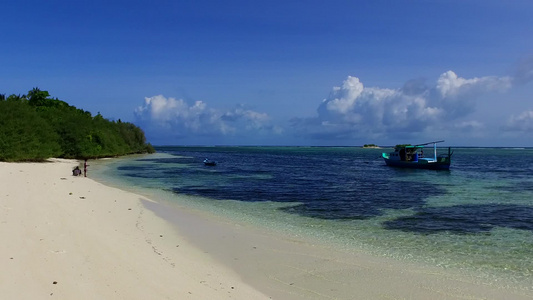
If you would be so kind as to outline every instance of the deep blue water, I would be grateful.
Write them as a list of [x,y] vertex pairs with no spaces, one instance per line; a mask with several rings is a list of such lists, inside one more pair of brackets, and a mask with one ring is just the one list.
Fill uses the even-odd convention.
[[[219,206],[235,207],[234,203],[248,203],[249,215],[266,216],[278,222],[291,222],[292,227],[320,228],[318,234],[333,236],[377,249],[394,256],[425,257],[442,265],[492,272],[502,271],[504,275],[527,281],[533,278],[533,149],[471,148],[455,148],[450,171],[396,169],[386,166],[381,157],[381,152],[393,149],[365,149],[350,147],[156,147],[157,155],[122,161],[114,166],[117,175],[133,184],[170,191],[176,196],[187,195],[189,199],[200,198]],[[217,161],[217,166],[204,166],[202,162],[206,158]]]
[[[380,157],[382,150],[375,149],[313,147],[157,147],[158,152],[172,154],[172,158],[141,159],[154,164],[146,164],[139,166],[121,166],[118,170],[127,171],[126,176],[159,178],[172,182],[172,178],[177,179],[171,188],[176,193],[200,196],[220,200],[293,202],[298,204],[284,209],[286,212],[314,218],[331,219],[366,219],[381,215],[384,209],[412,209],[417,213],[412,216],[399,218],[383,224],[384,228],[426,233],[442,231],[452,231],[458,233],[472,233],[489,230],[496,226],[533,231],[533,200],[528,206],[523,203],[501,203],[500,199],[484,199],[479,203],[471,203],[437,208],[427,207],[426,198],[450,193],[442,185],[460,185],[462,180],[488,180],[495,185],[487,187],[498,191],[533,193],[533,150],[513,149],[455,149],[451,171],[408,170],[386,167]],[[204,166],[201,161],[206,157],[219,163],[214,167]],[[186,166],[179,169],[167,169],[163,164],[175,164]]]

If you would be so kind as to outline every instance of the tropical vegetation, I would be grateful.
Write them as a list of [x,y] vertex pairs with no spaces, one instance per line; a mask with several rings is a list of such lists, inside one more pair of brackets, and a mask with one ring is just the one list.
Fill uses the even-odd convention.
[[365,144],[364,143],[363,148],[379,148],[379,146],[375,144]]
[[150,153],[155,152],[154,148],[147,142],[143,130],[131,123],[105,119],[99,112],[95,117],[89,112],[70,105],[66,102],[51,97],[47,91],[42,91],[38,88],[34,88],[25,95],[17,95],[13,94],[7,97],[0,93],[0,161],[42,161],[52,157],[80,159],[88,159],[117,156],[136,153]]

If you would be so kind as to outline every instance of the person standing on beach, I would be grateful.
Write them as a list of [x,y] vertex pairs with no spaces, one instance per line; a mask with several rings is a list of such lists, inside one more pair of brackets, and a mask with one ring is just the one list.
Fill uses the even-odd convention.
[[87,163],[87,159],[85,159],[84,164],[84,177],[87,177],[87,168],[89,165]]

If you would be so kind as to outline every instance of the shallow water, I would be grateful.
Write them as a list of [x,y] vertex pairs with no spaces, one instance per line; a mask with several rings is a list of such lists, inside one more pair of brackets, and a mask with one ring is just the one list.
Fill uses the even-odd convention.
[[[527,287],[533,286],[533,172],[533,149],[469,148],[454,149],[451,171],[408,170],[386,167],[380,156],[383,150],[343,147],[156,147],[159,154],[109,161],[104,168],[95,170],[95,176],[121,186],[125,185],[154,192],[166,201],[188,205],[255,225],[324,241],[348,249],[362,249],[373,254],[423,262],[438,266],[474,272],[489,281],[505,278]],[[202,162],[206,157],[219,163],[214,167],[204,166]]]

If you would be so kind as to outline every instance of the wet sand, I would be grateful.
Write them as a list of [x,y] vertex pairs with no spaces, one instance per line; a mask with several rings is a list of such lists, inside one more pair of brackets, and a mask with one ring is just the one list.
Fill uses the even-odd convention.
[[145,202],[146,207],[174,224],[187,239],[239,273],[245,282],[275,299],[431,299],[533,299],[532,292],[510,282],[502,281],[495,283],[458,270],[452,270],[384,257],[379,257],[359,251],[351,251],[302,237],[289,236],[282,233],[262,230],[252,225],[217,217],[207,213]]

